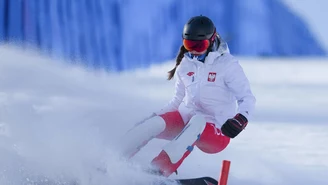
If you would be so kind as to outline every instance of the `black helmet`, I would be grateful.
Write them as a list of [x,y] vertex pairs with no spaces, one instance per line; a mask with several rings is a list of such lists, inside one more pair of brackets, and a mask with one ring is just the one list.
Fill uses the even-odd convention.
[[211,39],[211,38],[214,34],[216,31],[216,29],[212,21],[212,20],[205,16],[199,15],[201,16],[197,16],[190,18],[188,22],[184,25],[183,34],[183,39],[194,40],[206,40]]

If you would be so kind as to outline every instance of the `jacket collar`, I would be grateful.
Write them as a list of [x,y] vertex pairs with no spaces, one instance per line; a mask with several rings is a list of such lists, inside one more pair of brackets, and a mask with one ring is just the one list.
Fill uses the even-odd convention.
[[196,56],[189,52],[188,52],[184,55],[191,59],[195,59],[199,61],[204,63],[206,57],[206,53],[202,54],[203,55]]

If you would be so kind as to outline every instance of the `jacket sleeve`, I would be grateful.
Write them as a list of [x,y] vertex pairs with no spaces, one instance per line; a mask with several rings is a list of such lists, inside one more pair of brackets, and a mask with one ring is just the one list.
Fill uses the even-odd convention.
[[176,80],[175,85],[175,92],[173,97],[170,102],[159,111],[155,112],[156,115],[160,115],[166,113],[166,112],[170,112],[178,110],[179,107],[182,101],[185,96],[185,86],[182,81],[180,75],[178,71],[179,69],[179,67],[178,67],[175,75]]
[[255,107],[256,100],[251,90],[249,82],[239,62],[233,59],[229,65],[230,66],[227,66],[225,78],[225,82],[229,89],[237,99],[238,108],[237,112],[243,114],[248,120]]

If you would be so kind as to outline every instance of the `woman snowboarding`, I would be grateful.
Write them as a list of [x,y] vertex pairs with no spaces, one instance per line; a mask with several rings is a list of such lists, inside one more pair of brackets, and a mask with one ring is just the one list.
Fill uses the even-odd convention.
[[156,112],[129,131],[122,140],[123,152],[126,157],[130,158],[135,154],[153,138],[165,139],[170,141],[151,162],[152,170],[164,176],[170,176],[181,165],[184,160],[191,152],[196,145],[203,152],[211,154],[218,153],[226,148],[231,138],[235,138],[246,126],[249,118],[255,106],[256,99],[253,95],[247,78],[237,59],[230,54],[227,44],[216,32],[216,28],[211,19],[205,16],[194,16],[184,26],[182,37],[182,45],[176,60],[175,66],[169,73],[168,79],[176,79],[174,98],[163,108]]

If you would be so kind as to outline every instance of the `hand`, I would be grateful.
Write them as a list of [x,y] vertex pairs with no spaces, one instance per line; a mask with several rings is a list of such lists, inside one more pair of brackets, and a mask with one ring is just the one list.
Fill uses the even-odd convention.
[[241,114],[239,113],[233,118],[229,119],[223,124],[221,128],[221,132],[226,136],[230,138],[234,138],[235,137],[247,126],[248,122],[247,118]]

